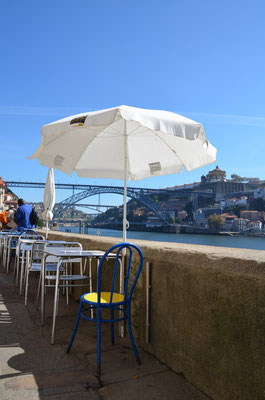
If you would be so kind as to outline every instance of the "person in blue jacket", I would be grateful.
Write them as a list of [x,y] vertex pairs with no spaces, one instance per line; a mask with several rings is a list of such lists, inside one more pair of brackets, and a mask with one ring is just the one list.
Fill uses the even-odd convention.
[[24,200],[21,198],[19,199],[18,200],[18,208],[14,219],[17,224],[17,227],[20,228],[31,229],[34,227],[30,222],[30,215],[32,211],[32,206],[28,204],[26,204]]

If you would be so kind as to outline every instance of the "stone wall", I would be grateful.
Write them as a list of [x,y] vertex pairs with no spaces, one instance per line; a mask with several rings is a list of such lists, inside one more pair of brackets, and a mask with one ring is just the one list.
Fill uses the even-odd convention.
[[[254,400],[265,399],[265,252],[250,250],[132,240],[141,247],[146,261],[151,261],[151,320],[150,343],[145,342],[146,332],[145,307],[146,297],[145,280],[146,274],[145,267],[136,288],[132,311],[135,336],[145,350],[151,353],[178,373],[184,374],[187,380],[216,400]],[[85,249],[93,249],[106,250],[112,245],[120,241],[116,238],[99,237],[56,232],[50,232],[49,238],[73,240],[79,240]]]

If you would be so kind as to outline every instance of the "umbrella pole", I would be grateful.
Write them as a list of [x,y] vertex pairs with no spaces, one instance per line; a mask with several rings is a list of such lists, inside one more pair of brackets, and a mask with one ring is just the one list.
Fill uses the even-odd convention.
[[48,221],[46,221],[46,236],[45,234],[47,240],[48,238]]
[[123,207],[123,242],[126,242],[127,236],[127,231],[126,233],[127,225],[128,223],[126,218],[127,212],[127,205],[126,201],[127,193],[127,181],[125,178],[124,183],[124,190]]
[[[126,201],[127,195],[127,179],[128,157],[128,150],[127,143],[128,139],[127,134],[127,122],[128,121],[124,120],[124,185],[123,208],[123,242],[126,242],[127,236],[127,232],[126,231],[128,227],[128,222],[126,218],[127,214],[127,205]],[[124,278],[125,266],[126,248],[124,248],[122,254],[122,260],[120,268],[121,268],[120,275],[120,293],[124,294]],[[124,321],[120,321],[119,330],[119,334],[121,338],[123,338],[125,333],[125,330]],[[120,310],[120,318],[122,318],[122,313]]]
[[128,140],[127,131],[127,122],[128,121],[124,120],[124,189],[123,208],[123,242],[126,242],[127,237],[126,232],[127,234],[126,230],[128,227],[128,222],[126,218],[127,216],[127,205],[126,201],[127,195],[127,179],[128,159],[128,146],[127,144]]

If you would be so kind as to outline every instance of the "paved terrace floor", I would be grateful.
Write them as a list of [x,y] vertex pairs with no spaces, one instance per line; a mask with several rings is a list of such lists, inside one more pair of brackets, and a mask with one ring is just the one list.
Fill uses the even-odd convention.
[[133,353],[125,339],[118,339],[114,346],[110,344],[109,329],[103,329],[102,346],[102,375],[99,380],[96,375],[96,327],[93,323],[81,320],[74,344],[70,354],[66,355],[66,348],[71,335],[78,307],[77,303],[72,300],[70,305],[66,307],[64,296],[60,298],[59,315],[57,319],[56,340],[55,346],[50,344],[51,323],[53,294],[51,288],[47,298],[45,326],[41,328],[39,312],[35,308],[36,279],[32,276],[28,309],[23,305],[24,298],[19,295],[11,274],[7,275],[0,264],[0,400],[29,400],[34,399],[57,400],[76,400],[93,399],[109,400],[116,399],[159,400],[164,399],[173,400],[205,400],[210,399],[187,382],[183,377],[174,373],[157,360],[146,353],[140,350],[142,365],[137,367]]

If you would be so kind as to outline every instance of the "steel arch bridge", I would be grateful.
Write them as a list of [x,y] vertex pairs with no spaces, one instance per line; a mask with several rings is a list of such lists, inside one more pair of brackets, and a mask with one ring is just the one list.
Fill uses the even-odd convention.
[[[92,186],[88,189],[87,189],[69,197],[58,204],[58,208],[55,212],[55,217],[60,217],[64,210],[70,206],[68,205],[73,205],[86,198],[100,194],[104,194],[109,193],[123,195],[124,191],[123,187]],[[153,211],[156,216],[167,224],[169,221],[168,215],[162,211],[160,206],[159,206],[147,196],[152,193],[150,190],[149,194],[148,191],[144,189],[132,188],[127,187],[127,197],[137,200]]]

